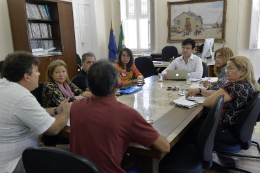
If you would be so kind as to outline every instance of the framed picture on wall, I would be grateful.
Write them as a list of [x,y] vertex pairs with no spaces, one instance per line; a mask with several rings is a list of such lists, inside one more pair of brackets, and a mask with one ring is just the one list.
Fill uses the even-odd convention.
[[193,1],[171,2],[167,2],[168,12],[168,36],[167,43],[174,42],[181,42],[186,39],[189,38],[196,40],[196,42],[203,42],[207,38],[214,38],[214,42],[221,42],[225,41],[226,14],[227,2],[226,0],[191,0]]

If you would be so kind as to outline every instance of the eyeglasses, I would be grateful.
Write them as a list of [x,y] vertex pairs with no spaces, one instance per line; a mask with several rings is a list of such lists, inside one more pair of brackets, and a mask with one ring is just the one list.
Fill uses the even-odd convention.
[[223,56],[217,56],[219,57],[214,57],[214,60],[219,59],[223,58],[221,57]]
[[235,67],[232,67],[228,66],[230,67],[225,67],[225,71],[232,71],[230,70],[235,69]]

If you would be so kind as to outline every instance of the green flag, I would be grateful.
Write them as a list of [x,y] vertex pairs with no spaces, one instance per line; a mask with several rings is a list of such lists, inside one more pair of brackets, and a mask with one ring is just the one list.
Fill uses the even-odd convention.
[[118,51],[117,49],[118,55],[120,51],[124,48],[125,48],[125,42],[123,30],[122,25],[121,23],[120,30],[119,38],[118,47]]

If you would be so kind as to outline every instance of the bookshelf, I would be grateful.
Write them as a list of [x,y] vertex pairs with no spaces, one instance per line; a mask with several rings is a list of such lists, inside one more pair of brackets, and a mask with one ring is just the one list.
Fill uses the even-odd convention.
[[[62,1],[58,0],[7,0],[10,21],[12,33],[13,45],[15,51],[26,51],[30,52],[39,46],[39,48],[47,49],[53,47],[57,50],[61,51],[62,55],[43,55],[39,56],[40,62],[39,70],[41,74],[39,78],[39,82],[45,82],[45,74],[48,64],[54,60],[60,59],[66,62],[70,79],[77,75],[76,47],[75,43],[74,24],[73,17],[72,6],[71,2]],[[40,11],[40,18],[35,18],[28,15],[28,5],[37,6],[39,10],[41,8],[38,6],[44,6],[48,7],[49,18],[44,17]],[[38,31],[38,26],[40,30],[40,34]],[[33,26],[35,28],[32,30]]]

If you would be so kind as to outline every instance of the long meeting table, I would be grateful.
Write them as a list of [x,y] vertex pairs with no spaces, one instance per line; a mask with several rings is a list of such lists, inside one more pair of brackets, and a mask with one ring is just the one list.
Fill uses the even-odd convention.
[[[174,81],[170,80],[158,81],[158,76],[152,76],[145,79],[145,83],[142,87],[142,90],[136,92],[132,94],[119,96],[117,100],[133,108],[139,112],[145,119],[149,119],[153,120],[152,126],[158,131],[160,135],[164,136],[170,144],[171,148],[175,145],[192,124],[201,116],[204,110],[202,104],[198,104],[198,105],[192,108],[185,108],[176,106],[170,104],[170,101],[174,100],[180,97],[177,92],[179,91],[167,90],[168,87],[173,87],[181,85],[187,88],[190,86],[185,84],[185,81]],[[124,157],[125,160],[133,162],[137,165],[141,167],[141,173],[158,173],[159,165],[160,160],[166,155],[152,148],[147,148],[139,144],[132,142],[125,153],[127,153]],[[69,138],[70,132],[69,126],[66,126],[62,131],[62,136]]]

